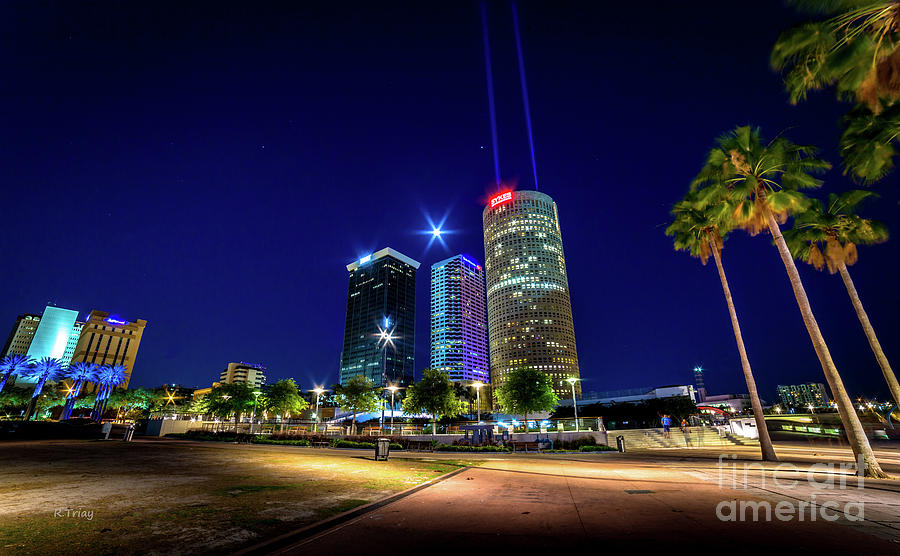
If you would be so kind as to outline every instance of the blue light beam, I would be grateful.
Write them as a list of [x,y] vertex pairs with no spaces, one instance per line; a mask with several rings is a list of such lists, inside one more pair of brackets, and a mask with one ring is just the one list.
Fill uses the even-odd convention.
[[523,97],[523,102],[529,142],[534,178],[535,190],[539,191],[533,137],[532,125],[530,113],[530,106],[527,88],[523,56],[517,10],[515,1],[511,3],[518,59],[520,79]]
[[490,50],[487,18],[486,5],[483,1],[481,5],[482,25],[482,34],[484,49],[486,76],[489,105],[490,118],[492,137],[492,145],[495,176],[495,182],[499,192],[501,183],[499,163],[498,141],[494,92]]

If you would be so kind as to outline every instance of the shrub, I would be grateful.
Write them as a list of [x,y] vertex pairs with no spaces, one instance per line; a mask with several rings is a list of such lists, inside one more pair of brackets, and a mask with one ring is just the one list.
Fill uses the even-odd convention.
[[592,436],[590,434],[570,440],[559,440],[554,443],[554,448],[564,450],[579,450],[583,446],[596,446],[598,441]]
[[258,436],[252,442],[256,444],[285,445],[303,446],[307,447],[311,446],[311,441],[304,439],[289,439],[291,440],[274,439]]
[[452,445],[442,444],[438,444],[434,447],[436,451],[456,452],[506,452],[510,450],[506,447],[489,445],[483,446],[473,446],[456,444]]
[[578,452],[586,452],[609,451],[616,451],[616,448],[600,444],[595,445],[583,445],[578,448]]

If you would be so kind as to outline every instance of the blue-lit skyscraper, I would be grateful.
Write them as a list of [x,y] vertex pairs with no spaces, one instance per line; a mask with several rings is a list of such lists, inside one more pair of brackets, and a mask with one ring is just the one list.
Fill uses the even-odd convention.
[[[70,338],[75,332],[75,323],[78,315],[77,311],[47,306],[42,315],[27,352],[28,356],[36,360],[47,357],[62,360],[66,354]],[[63,365],[67,366],[70,361],[63,361]],[[68,357],[71,358],[71,350]]]
[[416,273],[420,263],[390,248],[386,248],[346,265],[350,274],[343,346],[340,365],[340,384],[345,384],[353,376],[364,375],[380,386],[391,384],[403,387],[413,382],[415,365],[415,295]]
[[430,341],[431,369],[447,371],[452,381],[473,381],[490,382],[484,269],[477,262],[463,255],[457,255],[431,265],[431,336]]

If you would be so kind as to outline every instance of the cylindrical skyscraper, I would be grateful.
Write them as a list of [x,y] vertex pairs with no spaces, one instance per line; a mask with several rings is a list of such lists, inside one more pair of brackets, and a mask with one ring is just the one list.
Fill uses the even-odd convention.
[[[551,377],[554,390],[562,399],[571,396],[571,386],[564,381],[569,377],[580,378],[567,274],[556,204],[548,195],[535,191],[506,191],[492,198],[483,213],[491,381],[494,388],[499,387],[511,370],[524,366],[536,368]],[[576,384],[576,389],[580,394],[580,384]]]

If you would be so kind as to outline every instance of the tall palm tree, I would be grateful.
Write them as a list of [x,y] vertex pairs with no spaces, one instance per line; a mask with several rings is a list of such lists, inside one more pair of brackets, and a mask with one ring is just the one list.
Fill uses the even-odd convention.
[[26,355],[16,354],[9,354],[0,361],[0,391],[1,393],[9,378],[14,375],[22,374],[34,363],[32,359]]
[[895,107],[900,99],[900,3],[896,0],[792,0],[801,11],[825,18],[803,23],[782,33],[774,45],[770,60],[773,69],[784,73],[785,84],[792,104],[805,99],[810,91],[833,87],[839,99],[855,102],[858,106],[850,111],[844,121],[846,127],[841,139],[841,151],[847,171],[864,184],[877,181],[892,168],[900,129]]
[[44,357],[35,363],[24,375],[30,380],[34,380],[36,383],[31,400],[25,413],[24,420],[28,420],[34,415],[37,399],[40,395],[46,382],[55,380],[58,376],[62,368],[61,362],[57,359],[49,357]]
[[704,266],[711,254],[714,258],[725,297],[744,375],[749,394],[759,436],[762,461],[777,461],[777,457],[770,438],[757,388],[745,347],[738,318],[721,259],[721,253],[725,239],[730,230],[730,223],[716,218],[710,202],[703,208],[698,204],[697,193],[691,192],[671,210],[675,221],[666,229],[666,235],[673,236],[675,249],[687,251],[693,256],[699,258]]
[[70,365],[64,372],[65,376],[73,381],[73,384],[67,395],[64,409],[60,417],[60,420],[70,419],[76,399],[85,383],[97,380],[97,373],[98,367],[96,364],[84,362],[77,362]]
[[95,404],[92,413],[93,420],[97,421],[101,421],[106,409],[107,401],[114,387],[124,382],[126,378],[126,370],[123,365],[116,364],[114,365],[104,365],[97,370],[97,375],[98,387]]
[[784,235],[792,254],[798,259],[809,263],[819,270],[827,267],[830,273],[839,272],[870,345],[896,403],[900,406],[900,385],[879,342],[851,278],[847,267],[857,262],[857,245],[880,243],[888,239],[888,231],[881,222],[862,218],[855,214],[856,207],[864,200],[877,195],[869,191],[852,190],[839,195],[831,193],[824,208],[821,202],[815,200],[809,209],[796,217],[793,229],[786,231]]
[[887,477],[880,467],[816,321],[798,271],[780,228],[790,214],[807,206],[810,201],[798,190],[821,186],[822,181],[811,175],[830,168],[829,163],[815,157],[815,147],[796,145],[782,136],[763,144],[758,127],[742,126],[718,138],[704,166],[692,185],[701,199],[718,208],[722,218],[731,218],[737,226],[754,235],[766,230],[770,232],[786,270],[805,325],[839,411],[849,442],[865,477]]

